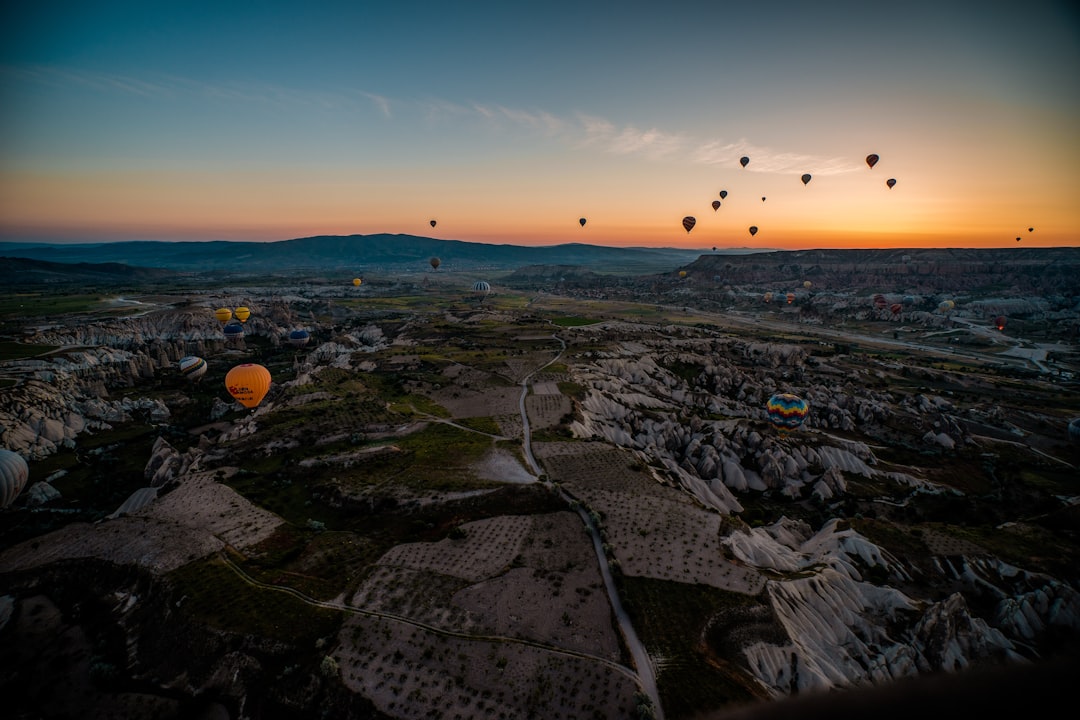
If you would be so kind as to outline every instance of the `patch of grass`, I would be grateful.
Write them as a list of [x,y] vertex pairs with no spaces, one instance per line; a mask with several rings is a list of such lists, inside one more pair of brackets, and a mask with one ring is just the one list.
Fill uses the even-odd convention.
[[0,361],[6,361],[34,357],[41,354],[57,350],[60,346],[28,344],[10,341],[0,341]]
[[218,558],[192,562],[174,571],[168,576],[174,587],[177,600],[181,600],[178,612],[187,620],[202,623],[226,632],[256,635],[286,643],[304,651],[314,649],[317,639],[334,635],[340,626],[341,613],[316,607],[286,593],[249,585]]
[[497,423],[489,416],[480,417],[460,418],[454,421],[461,425],[486,434],[501,436],[501,429]]
[[552,319],[552,323],[561,327],[577,327],[590,325],[599,323],[601,321],[597,319],[575,316],[570,316],[568,317],[559,317]]
[[690,585],[668,581],[625,576],[622,580],[623,595],[637,631],[650,653],[665,659],[657,681],[666,718],[684,718],[750,701],[759,697],[752,678],[740,668],[742,657],[721,657],[715,648],[704,642],[708,629],[716,618],[758,605],[754,598],[702,585]]
[[68,315],[100,309],[104,300],[102,296],[95,294],[22,293],[0,297],[0,317],[16,317],[20,318],[39,317],[48,317],[58,315]]

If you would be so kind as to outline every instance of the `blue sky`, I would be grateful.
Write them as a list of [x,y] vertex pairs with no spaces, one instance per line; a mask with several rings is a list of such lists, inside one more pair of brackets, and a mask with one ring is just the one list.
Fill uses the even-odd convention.
[[[1025,3],[561,3],[283,3],[126,2],[6,4],[0,40],[0,233],[8,239],[277,239],[322,233],[427,232],[433,216],[443,237],[484,242],[721,245],[748,245],[747,224],[757,224],[769,246],[1005,245],[1033,224],[1027,243],[1077,244],[1080,106],[1080,24],[1070,2]],[[685,213],[703,220],[689,236],[679,226]],[[722,187],[731,194],[720,211],[708,206]],[[883,159],[872,171],[862,161],[870,151]],[[815,177],[807,187],[797,180],[804,171]]]

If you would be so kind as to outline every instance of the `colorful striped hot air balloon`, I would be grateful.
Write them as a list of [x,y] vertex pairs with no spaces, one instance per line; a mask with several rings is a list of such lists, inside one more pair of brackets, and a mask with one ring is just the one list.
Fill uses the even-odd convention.
[[246,363],[234,367],[227,374],[225,380],[226,387],[231,396],[247,408],[254,408],[258,406],[268,391],[271,383],[271,374],[263,365]]
[[13,502],[25,486],[29,476],[28,466],[24,458],[18,453],[5,449],[0,449],[0,508],[6,508]]
[[208,367],[206,362],[203,358],[195,356],[185,356],[179,360],[178,365],[180,374],[188,380],[194,382],[206,374]]
[[807,402],[796,395],[789,393],[782,393],[771,396],[766,405],[766,409],[769,421],[776,429],[782,433],[798,428],[803,422],[808,413],[809,407]]

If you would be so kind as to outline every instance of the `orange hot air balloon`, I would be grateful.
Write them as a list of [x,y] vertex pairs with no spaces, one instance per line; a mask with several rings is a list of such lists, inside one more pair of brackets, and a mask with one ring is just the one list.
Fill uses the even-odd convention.
[[352,282],[353,286],[360,286],[362,283],[362,279],[360,278],[354,278]]
[[750,226],[749,228],[749,232],[751,236],[755,236],[756,235],[758,231],[758,227],[756,226]]
[[804,185],[807,185],[810,181],[812,179],[812,175],[808,173],[801,175],[801,179]]
[[713,200],[711,204],[714,211],[719,210],[717,209],[721,206],[721,202],[718,200]]
[[871,154],[866,157],[866,162],[871,169],[876,165],[879,160],[879,156],[876,154]]
[[246,363],[234,367],[227,374],[225,378],[225,385],[231,396],[247,408],[254,408],[258,406],[268,391],[271,383],[271,374],[263,365]]
[[235,317],[243,323],[250,317],[250,309],[246,307],[238,307],[234,313]]
[[696,223],[696,219],[691,216],[687,216],[682,219],[682,224],[688,234],[692,230]]
[[740,163],[743,168],[745,168],[748,164],[750,160],[748,156],[744,156],[740,158]]
[[897,182],[895,178],[891,178],[886,181],[886,183],[889,189],[893,188]]
[[228,308],[220,308],[215,311],[215,316],[219,321],[223,323],[227,323],[232,317],[232,311]]
[[687,272],[684,270],[682,270],[678,272],[680,278],[684,278],[687,276]]

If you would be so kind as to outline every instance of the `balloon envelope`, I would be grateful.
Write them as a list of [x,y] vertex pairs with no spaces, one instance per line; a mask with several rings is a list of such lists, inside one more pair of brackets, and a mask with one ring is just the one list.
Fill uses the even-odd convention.
[[688,273],[684,270],[680,270],[682,271],[679,271],[679,277],[681,278],[685,278],[687,274]]
[[244,334],[243,326],[238,322],[229,322],[223,329],[223,333],[227,339],[234,339],[242,337]]
[[436,257],[431,257],[429,263],[433,269],[436,269],[440,266],[441,262],[440,258]]
[[715,212],[721,205],[721,202],[718,200],[714,200],[711,204]]
[[215,316],[220,322],[225,323],[229,321],[232,317],[232,311],[228,308],[220,308],[215,311]]
[[687,216],[682,219],[682,225],[688,234],[696,224],[696,219],[692,216]]
[[5,449],[0,449],[0,508],[6,508],[13,502],[25,486],[29,476],[29,470],[25,459],[18,453]]
[[996,327],[999,331],[1003,331],[1006,323],[1006,318],[1003,316],[996,317],[994,322]]
[[807,280],[808,281],[804,281],[803,285],[805,289],[810,289],[812,286],[812,282]]
[[758,230],[757,226],[751,226],[750,225],[749,232],[753,237],[758,231]]
[[775,394],[767,401],[766,408],[769,421],[775,428],[781,431],[785,431],[797,428],[802,424],[808,413],[808,403],[796,395],[789,393]]
[[354,278],[352,282],[353,286],[360,286],[362,283],[362,279],[360,278]]
[[894,315],[898,315],[902,312],[903,306],[899,303],[894,303],[890,305],[890,312]]
[[207,371],[208,367],[206,362],[203,358],[195,356],[185,356],[178,361],[178,365],[181,375],[191,381],[193,381],[203,376]]
[[866,162],[870,168],[873,168],[879,160],[879,156],[876,154],[871,154],[866,157]]
[[430,220],[430,225],[432,228],[436,227],[437,222],[433,219],[434,220]]
[[897,182],[895,178],[891,178],[886,181],[887,185],[890,189],[895,186],[896,182]]
[[231,396],[247,408],[253,408],[259,405],[269,389],[271,381],[270,372],[262,365],[250,363],[245,363],[232,368],[227,374],[225,380],[226,387]]
[[795,294],[789,291],[786,295],[786,300],[788,304],[792,304],[794,302],[795,298]]
[[579,220],[579,224],[583,227],[586,225],[587,219],[585,218],[580,218]]
[[812,175],[808,173],[801,175],[801,179],[804,185],[807,185],[810,181],[812,179]]
[[477,281],[472,287],[473,293],[480,296],[485,296],[490,293],[490,286],[488,282],[484,281]]
[[243,323],[249,318],[251,313],[249,308],[245,307],[238,307],[234,312],[235,317]]
[[303,347],[308,343],[310,336],[306,330],[302,329],[296,329],[290,332],[288,339],[291,344],[297,347]]
[[765,292],[763,298],[766,303],[770,303],[773,297],[773,293],[771,292]]
[[719,193],[720,198],[722,199],[726,199],[728,192],[725,190],[721,190]]
[[740,158],[740,163],[744,168],[748,165],[749,161],[749,157],[745,156],[744,156]]

